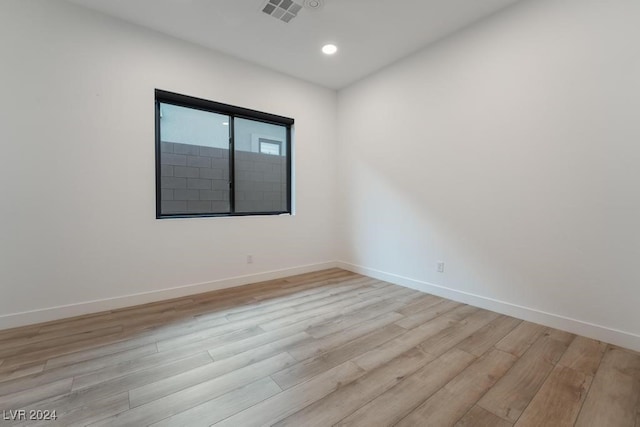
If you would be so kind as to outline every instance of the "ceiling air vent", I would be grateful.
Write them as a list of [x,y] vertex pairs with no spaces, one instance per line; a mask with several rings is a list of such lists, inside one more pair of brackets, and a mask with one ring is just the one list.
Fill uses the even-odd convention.
[[276,18],[288,24],[297,14],[302,8],[301,4],[296,3],[291,0],[268,0],[263,9],[262,10],[263,12]]

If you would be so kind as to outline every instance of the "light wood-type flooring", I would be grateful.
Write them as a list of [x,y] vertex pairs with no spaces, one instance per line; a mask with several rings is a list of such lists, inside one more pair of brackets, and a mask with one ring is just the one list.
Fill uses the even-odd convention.
[[[340,270],[333,269],[237,288],[0,332],[0,425],[227,426],[446,426],[640,426],[640,354],[614,346]],[[56,411],[56,421],[9,421],[20,410]]]

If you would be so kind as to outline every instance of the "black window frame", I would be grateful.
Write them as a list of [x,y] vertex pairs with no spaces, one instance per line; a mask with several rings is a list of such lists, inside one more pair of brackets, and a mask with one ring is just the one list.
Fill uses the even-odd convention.
[[[294,119],[264,112],[194,97],[161,90],[155,88],[155,145],[156,187],[156,219],[214,217],[275,215],[292,214],[292,143],[291,138]],[[168,104],[220,114],[229,116],[229,193],[230,211],[226,213],[190,213],[162,214],[161,167],[161,143],[160,104]],[[235,212],[235,157],[234,118],[240,118],[282,126],[286,127],[286,167],[287,189],[286,199],[287,209],[283,211],[249,212]]]

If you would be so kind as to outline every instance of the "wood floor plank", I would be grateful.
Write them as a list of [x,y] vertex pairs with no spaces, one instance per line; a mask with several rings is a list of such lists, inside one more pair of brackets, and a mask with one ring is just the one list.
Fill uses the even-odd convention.
[[[130,392],[131,408],[136,407],[179,391],[208,380],[214,379],[237,370],[268,359],[284,352],[287,348],[283,346],[266,345],[237,355],[233,357],[207,364],[198,368],[173,376],[165,378],[156,382],[135,388],[130,388]],[[298,340],[292,340],[289,337],[288,342],[294,343]]]
[[475,360],[474,356],[457,349],[452,349],[413,374],[403,379],[399,383],[336,424],[342,426],[365,426],[380,425],[388,426],[393,425],[418,406]]
[[95,335],[100,331],[106,329],[106,334],[122,330],[122,325],[106,325],[103,320],[98,326],[98,331],[88,331],[83,328],[77,331],[70,331],[65,329],[61,329],[48,333],[39,333],[22,337],[8,341],[3,342],[0,348],[0,356],[7,357],[17,353],[25,354],[33,350],[37,350],[50,347],[52,340],[56,340],[58,344],[64,343],[66,341],[72,341],[83,335],[88,336]]
[[455,427],[511,427],[513,424],[501,418],[478,406],[473,406],[455,425]]
[[367,322],[362,323],[346,329],[303,344],[298,345],[288,350],[289,354],[299,361],[322,354],[348,342],[397,321],[402,315],[394,312],[390,312],[377,317]]
[[65,331],[70,334],[74,334],[83,331],[89,331],[106,324],[110,326],[113,321],[125,322],[129,319],[152,314],[156,314],[185,305],[189,305],[193,304],[193,299],[189,297],[179,299],[160,301],[137,306],[133,307],[129,307],[65,319],[50,322],[40,325],[38,331],[38,335],[46,334],[58,331]]
[[187,302],[177,302],[172,304],[167,308],[158,309],[139,312],[131,312],[129,316],[117,315],[110,313],[104,316],[92,318],[91,322],[78,323],[68,327],[55,329],[47,332],[40,331],[33,339],[41,340],[54,338],[57,336],[63,336],[76,335],[89,332],[96,328],[123,327],[123,336],[129,336],[129,331],[149,329],[155,326],[177,321],[185,317],[175,309],[174,306],[181,306]]
[[270,308],[286,307],[288,303],[295,304],[301,301],[307,301],[322,298],[331,295],[336,295],[363,288],[362,292],[371,287],[372,279],[366,280],[361,276],[350,276],[339,280],[331,279],[318,281],[316,280],[304,281],[292,287],[284,288],[268,286],[264,286],[256,290],[252,285],[248,286],[246,291],[229,292],[225,295],[219,295],[220,291],[212,293],[203,298],[198,297],[193,305],[181,308],[180,311],[187,315],[191,315],[197,320],[206,322],[212,319],[226,318],[231,315],[248,312],[252,313],[254,309],[264,311],[255,315],[261,315]]
[[20,355],[20,356],[44,350],[49,350],[54,342],[56,346],[60,346],[81,340],[112,335],[123,330],[122,326],[114,326],[112,327],[102,328],[92,331],[83,332],[78,334],[70,335],[63,335],[29,343],[30,339],[27,339],[26,342],[20,342],[19,345],[12,346],[11,343],[5,343],[0,349],[0,357],[3,357],[6,361],[10,360],[12,356]]
[[208,295],[211,298],[218,298],[221,296],[248,295],[252,296],[262,295],[266,292],[269,296],[271,291],[282,289],[296,289],[302,285],[310,284],[314,287],[321,287],[327,284],[334,283],[334,279],[340,281],[356,277],[364,277],[348,271],[337,269],[329,269],[325,270],[301,274],[288,277],[266,280],[238,288],[230,288],[201,295],[205,298],[197,298],[200,300],[206,300]]
[[131,350],[64,366],[59,368],[43,371],[12,380],[0,383],[0,396],[19,392],[44,385],[67,378],[71,378],[79,375],[92,373],[97,370],[104,369],[149,355],[156,354],[157,350],[154,345],[148,345]]
[[[479,310],[441,331],[421,343],[419,347],[424,351],[437,357],[462,341],[487,324],[499,317],[499,314],[485,310]],[[449,317],[446,313],[443,317]]]
[[13,328],[8,329],[0,330],[0,344],[16,339],[19,339],[26,336],[35,336],[42,324],[37,324],[35,325],[31,325]]
[[451,325],[456,323],[455,321],[441,316],[419,327],[412,329],[399,337],[391,340],[384,344],[367,352],[360,356],[354,359],[354,363],[366,370],[372,370],[378,367],[418,345],[430,337],[445,329]]
[[577,336],[573,341],[563,356],[558,363],[559,366],[567,367],[582,373],[587,376],[594,376],[600,364],[606,348],[606,344],[601,342],[583,337]]
[[[36,402],[21,409],[30,410],[42,410],[57,411],[61,420],[67,419],[67,415],[78,411],[89,410],[86,408],[99,407],[101,401],[106,401],[115,396],[126,394],[126,409],[104,415],[94,421],[114,415],[129,409],[129,390],[149,384],[212,363],[212,359],[205,352],[170,363],[151,366],[126,376],[103,382],[78,391],[73,391],[61,396]],[[74,414],[73,419],[79,416]],[[116,398],[116,402],[120,401]]]
[[45,328],[49,325],[53,325],[57,328],[64,329],[66,323],[74,319],[84,318],[88,319],[93,318],[103,319],[108,312],[99,312],[70,318],[62,319],[31,325],[13,328],[4,330],[0,330],[0,344],[16,339],[28,336],[35,337],[39,334],[41,329]]
[[406,329],[412,329],[421,325],[425,324],[425,323],[450,311],[463,306],[462,304],[452,301],[443,301],[427,308],[420,312],[408,315],[400,312],[406,317],[395,323]]
[[32,403],[50,398],[54,396],[62,395],[71,390],[72,378],[66,378],[50,383],[31,388],[20,392],[8,394],[0,397],[0,411],[6,411],[19,409]]
[[588,393],[576,423],[577,427],[610,425],[621,426],[633,426],[637,418],[637,404],[640,398],[640,356],[614,348],[608,348],[605,354]]
[[281,392],[281,390],[271,378],[267,377],[232,391],[228,393],[154,424],[153,427],[182,427],[186,426],[193,427],[204,427],[209,426],[217,422],[234,415],[260,402]]
[[[241,288],[229,289],[229,296],[240,295],[250,296],[254,299],[263,301],[272,300],[280,300],[283,296],[287,297],[291,296],[295,298],[307,295],[311,292],[322,292],[331,288],[338,288],[343,285],[349,285],[366,281],[378,283],[376,279],[352,273],[347,273],[338,271],[332,272],[325,270],[326,271],[316,275],[307,275],[290,278],[285,278],[272,281],[262,282],[255,287],[255,285],[245,286],[241,287],[247,291],[242,294],[236,291]],[[220,297],[214,292],[209,296],[216,299]]]
[[236,309],[231,309],[229,313],[225,315],[227,319],[231,321],[238,320],[244,320],[286,308],[292,308],[298,310],[303,310],[312,308],[345,298],[360,295],[364,292],[372,292],[374,289],[366,285],[376,282],[372,280],[359,280],[336,287],[332,287],[321,292],[315,291],[308,291],[303,297],[296,294],[292,295],[288,298],[283,298],[247,305],[240,310]]
[[303,383],[282,392],[216,424],[219,427],[232,427],[241,426],[245,427],[271,425],[281,420],[351,382],[363,375],[364,371],[351,362],[347,362],[329,370]]
[[178,414],[241,387],[258,380],[287,367],[296,362],[292,357],[284,352],[276,356],[234,371],[225,375],[206,381],[137,407],[101,421],[95,425],[106,426],[130,426],[148,425]]
[[[278,310],[263,312],[259,314],[250,316],[246,316],[230,321],[225,324],[219,326],[218,330],[225,331],[231,330],[237,328],[247,327],[260,324],[265,325],[272,321],[276,321],[279,319],[283,319],[289,322],[296,322],[295,316],[300,316],[300,311],[286,304],[282,304]],[[332,296],[330,300],[324,299],[323,304],[315,309],[315,311],[307,310],[308,316],[326,311],[331,307],[346,306],[360,301],[357,293],[341,293]],[[182,334],[176,339],[183,340],[187,340],[193,335],[197,335],[197,333],[206,333],[210,328],[205,329],[201,327],[194,330],[194,334]],[[220,315],[225,315],[225,318],[230,316],[226,312],[234,312],[233,307],[217,313],[216,317],[207,320],[218,320]]]
[[70,321],[58,323],[51,323],[44,326],[38,331],[36,338],[54,335],[70,335],[90,331],[97,328],[120,326],[125,326],[130,327],[141,324],[150,323],[154,323],[160,320],[171,319],[179,315],[179,309],[184,306],[189,306],[193,304],[193,300],[186,298],[185,299],[175,300],[135,307],[135,309],[125,309],[118,311],[110,311],[97,316],[91,316],[87,318],[82,317],[74,321]]
[[554,339],[547,335],[542,335],[502,378],[488,391],[477,404],[483,408],[511,422],[515,422],[521,415],[560,358],[566,350],[569,344],[569,339],[562,341]]
[[358,356],[406,332],[404,329],[394,324],[390,324],[372,332],[355,339],[345,344],[325,353],[315,357],[307,359],[289,368],[272,375],[275,382],[283,389],[289,388],[342,363]]
[[305,319],[311,318],[316,315],[325,312],[329,307],[333,310],[351,306],[352,305],[362,302],[361,298],[357,296],[347,299],[341,300],[330,305],[320,307],[310,310],[296,313],[293,315],[258,323],[260,327],[268,331],[283,327]]
[[397,426],[431,425],[436,426],[453,426],[478,400],[513,365],[517,358],[509,353],[493,350],[477,360],[449,382],[445,386],[416,408],[400,421]]
[[262,354],[266,350],[267,352],[277,350],[277,352],[285,351],[297,344],[312,342],[315,339],[305,332],[295,332],[273,335],[269,332],[230,343],[221,345],[209,350],[209,353],[214,360],[219,361],[250,351],[258,351]]
[[263,301],[277,299],[291,295],[298,294],[304,295],[307,290],[325,290],[334,286],[339,283],[351,282],[352,283],[362,281],[363,279],[372,280],[377,280],[354,274],[342,275],[339,273],[332,273],[332,274],[294,282],[289,282],[288,279],[284,279],[285,284],[277,286],[269,286],[262,292],[257,292],[250,291],[250,295],[255,299],[259,301]]
[[[58,427],[83,426],[91,424],[128,410],[129,406],[128,393],[127,392],[111,395],[99,400],[91,400],[71,410],[63,411],[55,407],[51,411],[55,410],[57,419],[53,421],[49,420],[34,423],[30,421],[22,423],[14,427],[30,426],[28,427],[47,427],[54,426]],[[34,406],[34,410],[42,410],[42,406]]]
[[470,316],[480,311],[482,309],[470,305],[462,304],[458,307],[442,315],[456,321],[461,321]]
[[264,292],[260,293],[256,293],[252,290],[247,290],[253,299],[257,301],[268,300],[288,295],[309,289],[316,289],[322,287],[329,287],[346,278],[355,278],[358,276],[351,273],[352,274],[346,274],[335,273],[331,275],[326,275],[313,279],[304,281],[276,289],[270,287]]
[[[353,317],[358,316],[361,311],[371,312],[370,306],[378,304],[381,301],[385,301],[381,298],[373,298],[352,304],[342,308],[337,308],[334,306],[329,305],[311,317],[307,317],[301,320],[296,321],[280,328],[270,330],[263,334],[261,338],[274,337],[278,338],[303,331],[308,331],[317,325],[321,325],[330,322],[334,319],[339,319],[345,316]],[[225,354],[222,348],[217,349],[212,349],[212,355],[216,358],[228,357],[238,352],[232,351]],[[385,312],[381,310],[379,313],[373,313],[379,315]],[[349,322],[352,324],[358,323],[356,322]],[[255,339],[262,339],[257,337]]]
[[301,314],[294,310],[288,310],[265,313],[261,315],[230,322],[184,334],[158,342],[158,349],[162,351],[195,342],[210,338],[216,335],[233,331],[238,329],[254,327],[259,325],[261,329],[272,331],[289,326],[296,329],[296,332],[305,329],[301,327],[303,320],[308,320],[311,322],[320,321],[323,319],[315,316],[339,317],[341,313],[340,309],[344,309],[348,311],[367,306],[377,301],[362,301],[357,297],[343,299],[333,304],[327,304]]
[[46,364],[46,369],[50,369],[114,354],[151,344],[155,345],[157,341],[192,332],[197,329],[217,326],[222,323],[227,323],[226,319],[220,319],[219,321],[201,324],[192,319],[191,321],[186,321],[176,322],[164,327],[160,330],[154,330],[119,339],[113,342],[107,343],[97,346],[90,346],[87,348],[80,348],[76,351],[47,359]]
[[8,380],[10,376],[14,376],[19,377],[21,372],[26,371],[30,369],[34,369],[37,367],[43,366],[44,370],[45,360],[37,360],[23,363],[16,363],[12,365],[4,365],[0,366],[0,382]]
[[73,335],[59,339],[48,340],[43,342],[38,342],[27,348],[20,347],[9,349],[6,354],[2,368],[3,370],[9,367],[17,367],[36,362],[43,362],[58,355],[71,353],[80,348],[93,345],[96,346],[100,343],[106,340],[116,339],[121,336],[123,328],[120,326],[101,329],[92,333],[86,333]]
[[194,304],[176,310],[203,322],[208,322],[212,320],[219,320],[227,315],[242,311],[249,310],[275,304],[281,304],[287,301],[295,301],[300,298],[312,295],[324,294],[325,292],[334,290],[334,285],[344,280],[343,287],[347,283],[354,284],[355,280],[362,281],[362,276],[351,275],[332,275],[288,283],[286,279],[268,282],[264,282],[258,286],[252,285],[220,291],[216,291],[194,298]]
[[519,427],[525,427],[545,425],[553,425],[558,427],[573,426],[577,417],[591,383],[592,377],[566,367],[556,366],[515,425]]
[[21,367],[9,370],[0,374],[0,383],[13,380],[18,378],[22,378],[31,375],[39,373],[43,371],[45,367],[45,363],[37,363],[31,366]]
[[106,367],[92,372],[76,376],[74,379],[73,390],[79,390],[105,381],[124,376],[136,371],[140,370],[158,363],[167,363],[188,357],[193,353],[207,350],[210,346],[214,345],[218,340],[222,342],[230,342],[256,334],[259,331],[254,328],[246,330],[242,330],[219,336],[200,342],[194,343],[184,347],[171,351],[167,351],[131,360],[111,366]]
[[404,291],[394,296],[395,301],[401,302],[407,304],[414,302],[418,299],[423,295],[422,293],[416,290],[409,289],[409,290],[405,289]]
[[381,299],[377,303],[359,310],[338,317],[330,321],[326,321],[319,325],[315,325],[306,329],[307,333],[315,338],[320,338],[340,331],[379,316],[381,314],[397,310],[404,305],[398,302],[394,302],[388,299]]
[[358,280],[354,280],[348,289],[344,289],[337,293],[340,288],[331,287],[326,290],[321,298],[318,298],[318,294],[314,294],[315,299],[305,301],[295,300],[295,305],[287,301],[290,306],[298,311],[303,311],[316,308],[320,306],[330,304],[339,300],[357,296],[360,297],[372,298],[384,295],[385,297],[399,291],[396,287],[388,284],[380,287],[371,286],[378,282],[374,280],[368,280],[362,281]]
[[398,311],[401,315],[408,316],[420,313],[436,304],[440,304],[446,301],[442,298],[428,294],[421,294],[420,298],[413,302],[407,305],[402,309]]
[[498,349],[513,354],[518,357],[522,356],[536,340],[546,332],[547,328],[543,326],[529,322],[523,321],[513,330],[494,346]]
[[519,325],[523,321],[507,316],[500,316],[475,332],[470,336],[457,345],[458,348],[479,357],[489,350],[499,341]]
[[154,347],[157,352],[157,347],[154,339],[145,339],[143,340],[133,339],[121,341],[107,346],[102,346],[83,351],[76,352],[48,359],[45,365],[45,370],[51,370],[57,368],[80,363],[91,360],[131,351],[136,351],[141,348],[150,348]]
[[308,427],[333,425],[357,410],[373,399],[396,385],[403,379],[429,363],[432,358],[416,348],[404,353],[383,366],[368,373],[322,398],[278,423],[277,426],[303,426]]
[[262,329],[258,331],[258,326],[252,322],[246,321],[241,321],[236,323],[228,323],[187,334],[163,340],[157,341],[157,347],[160,352],[172,350],[181,347],[183,347],[201,342],[209,341],[219,336],[245,329],[252,329],[262,334]]
[[36,364],[45,362],[51,358],[73,353],[79,350],[88,349],[98,347],[105,343],[119,341],[123,339],[123,332],[115,332],[113,334],[88,338],[70,342],[64,345],[59,345],[54,341],[51,347],[40,350],[34,351],[24,354],[20,354],[7,358],[0,370],[30,366]]

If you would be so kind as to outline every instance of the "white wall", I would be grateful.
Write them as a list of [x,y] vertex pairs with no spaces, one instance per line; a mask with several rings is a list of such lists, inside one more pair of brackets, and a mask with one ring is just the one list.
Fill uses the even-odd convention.
[[[29,322],[251,281],[241,276],[285,269],[267,277],[322,267],[334,258],[334,161],[336,138],[336,93],[63,2],[52,0],[3,0],[0,4],[0,94],[1,159],[0,184],[0,329]],[[157,88],[295,118],[295,216],[155,220],[154,89]],[[233,281],[162,293],[158,291],[175,287],[240,277]],[[36,311],[71,304],[82,304],[57,310]],[[254,264],[246,265],[246,254],[254,255]],[[136,298],[120,298],[131,294],[150,293]]]
[[[341,166],[340,257],[347,267],[495,309],[640,349],[640,268],[640,2],[633,0],[530,0],[519,4],[378,73],[339,93],[339,130]],[[436,261],[446,262],[446,273],[436,273]]]

